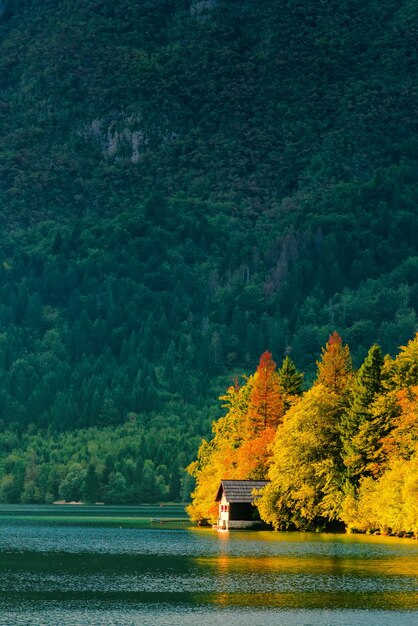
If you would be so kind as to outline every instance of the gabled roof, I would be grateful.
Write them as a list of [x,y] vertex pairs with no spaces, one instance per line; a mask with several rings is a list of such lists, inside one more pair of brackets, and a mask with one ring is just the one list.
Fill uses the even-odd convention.
[[216,496],[216,501],[220,501],[224,492],[227,502],[235,502],[252,503],[254,499],[253,493],[254,489],[260,489],[269,483],[269,481],[263,480],[222,480]]

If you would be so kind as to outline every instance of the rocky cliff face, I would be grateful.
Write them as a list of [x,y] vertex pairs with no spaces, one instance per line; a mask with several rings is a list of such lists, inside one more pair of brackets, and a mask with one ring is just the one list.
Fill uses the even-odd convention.
[[217,4],[217,0],[191,0],[190,11],[191,15],[197,17],[201,17],[211,11]]

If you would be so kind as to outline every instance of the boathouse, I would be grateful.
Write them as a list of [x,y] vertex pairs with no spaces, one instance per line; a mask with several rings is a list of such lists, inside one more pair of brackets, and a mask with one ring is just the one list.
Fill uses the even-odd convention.
[[262,488],[269,482],[264,480],[222,480],[217,492],[216,501],[219,502],[219,509],[217,527],[220,530],[250,528],[262,525],[257,510],[254,504],[254,491]]

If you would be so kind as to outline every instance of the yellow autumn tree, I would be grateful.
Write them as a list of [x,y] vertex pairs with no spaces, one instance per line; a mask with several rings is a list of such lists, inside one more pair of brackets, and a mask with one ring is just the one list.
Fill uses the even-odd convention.
[[232,386],[228,389],[226,394],[220,398],[223,402],[223,407],[227,409],[226,415],[212,424],[213,439],[209,441],[203,440],[198,452],[197,459],[187,467],[187,471],[195,478],[196,486],[192,494],[192,502],[186,509],[192,521],[215,523],[217,518],[217,505],[215,501],[216,491],[222,479],[229,479],[240,478],[236,458],[237,450],[242,442],[245,431],[245,423],[248,404],[248,398],[251,391],[251,377],[245,385],[239,388],[238,385]]
[[[392,426],[389,434],[381,440],[381,452],[380,463],[375,464],[380,469],[377,480],[371,477],[363,479],[360,484],[358,499],[354,499],[344,507],[343,518],[348,527],[364,531],[379,530],[384,533],[411,533],[418,536],[418,385],[387,393],[379,400],[396,401],[398,411],[393,411]],[[378,402],[375,410],[380,406]]]
[[387,363],[386,383],[388,388],[400,389],[410,387],[418,384],[418,331],[414,338],[408,342],[406,346],[401,346],[400,351],[394,360]]
[[361,482],[358,500],[354,502],[346,521],[348,528],[366,532],[379,531],[383,534],[411,534],[418,537],[418,453],[409,460],[401,459],[393,459],[387,471],[377,480],[367,477]]
[[350,354],[348,346],[343,346],[341,338],[337,333],[333,333],[322,352],[322,358],[318,365],[318,377],[313,387],[304,394],[299,402],[289,409],[282,424],[278,427],[273,447],[273,455],[269,471],[270,484],[264,488],[258,502],[261,518],[276,528],[309,528],[329,521],[338,520],[342,501],[343,466],[341,456],[341,444],[339,428],[339,422],[346,403],[348,389],[352,379]]
[[273,458],[269,472],[270,484],[265,487],[258,502],[258,509],[263,520],[273,525],[276,529],[297,528],[306,529],[318,525],[322,525],[325,521],[338,519],[341,501],[341,472],[340,449],[338,434],[338,418],[339,398],[336,393],[328,389],[322,383],[318,383],[305,393],[299,403],[290,408],[282,425],[278,428],[273,448]]

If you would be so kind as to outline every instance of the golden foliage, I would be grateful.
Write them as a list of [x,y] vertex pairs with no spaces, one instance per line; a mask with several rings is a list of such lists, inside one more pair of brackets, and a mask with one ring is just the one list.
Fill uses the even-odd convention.
[[[334,333],[323,350],[316,383],[300,397],[284,390],[269,352],[263,354],[258,368],[242,387],[230,387],[222,398],[226,414],[213,425],[212,441],[203,441],[196,461],[187,468],[196,480],[196,488],[188,511],[192,519],[216,522],[218,508],[214,500],[221,479],[270,479],[269,483],[256,497],[261,518],[276,528],[306,528],[321,527],[329,521],[343,521],[349,529],[418,535],[418,335],[404,347],[394,359],[386,357],[383,366],[380,352],[378,372],[370,358],[381,349],[374,345],[355,380],[352,373],[349,349],[344,346],[338,334]],[[286,369],[297,390],[302,378],[287,365]],[[374,385],[365,385],[369,378]]]
[[368,532],[379,531],[384,534],[391,533],[398,534],[411,533],[418,536],[418,453],[408,461],[403,459],[393,460],[388,470],[377,481],[370,477],[363,479],[360,488],[357,501],[353,502],[350,509],[346,504],[343,514],[343,519],[349,528]]
[[302,528],[311,525],[316,518],[327,517],[334,520],[339,511],[339,484],[337,419],[340,402],[339,395],[327,388],[322,384],[318,383],[305,393],[300,402],[289,410],[283,424],[278,428],[273,449],[273,458],[269,472],[270,484],[264,491],[258,505],[262,518],[277,528],[288,527],[292,525]]

